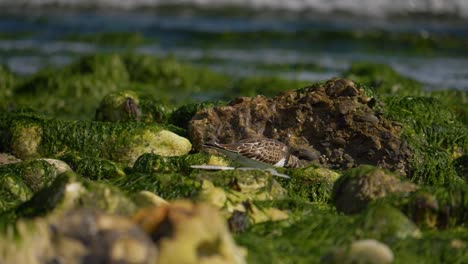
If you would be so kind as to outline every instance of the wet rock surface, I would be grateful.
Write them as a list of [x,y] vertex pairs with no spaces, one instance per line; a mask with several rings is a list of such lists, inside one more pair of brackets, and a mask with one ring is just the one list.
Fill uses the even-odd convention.
[[145,264],[156,263],[157,250],[149,237],[133,222],[128,218],[122,216],[107,214],[97,210],[85,209],[78,209],[55,217],[37,218],[30,220],[21,220],[16,225],[16,234],[10,233],[0,238],[0,244],[3,250],[0,255],[0,263],[20,263],[39,264],[62,263],[78,264],[85,263],[110,263],[133,264]]
[[196,203],[188,201],[176,201],[170,204],[141,210],[135,215],[134,220],[149,234],[159,250],[158,263],[226,263],[246,263],[242,249],[236,246],[229,232],[225,222],[219,213],[217,209],[205,203]]
[[200,148],[203,143],[210,141],[225,143],[232,143],[247,138],[265,137],[280,140],[295,149],[306,150],[310,153],[321,153],[317,158],[319,163],[336,168],[347,168],[354,167],[360,164],[369,164],[376,165],[403,173],[409,170],[408,158],[412,155],[405,142],[400,139],[401,126],[387,119],[378,111],[374,109],[376,102],[365,94],[365,90],[351,81],[344,79],[334,79],[327,82],[296,90],[286,91],[273,98],[258,96],[252,98],[240,97],[224,106],[202,109],[190,120],[189,131],[190,138],[195,148]]
[[62,263],[130,263],[134,264],[155,263],[157,251],[149,237],[136,225],[128,218],[104,214],[97,211],[82,209],[67,214],[50,225],[51,236],[56,252],[56,256],[52,258],[50,263],[55,263],[52,261],[65,261]]

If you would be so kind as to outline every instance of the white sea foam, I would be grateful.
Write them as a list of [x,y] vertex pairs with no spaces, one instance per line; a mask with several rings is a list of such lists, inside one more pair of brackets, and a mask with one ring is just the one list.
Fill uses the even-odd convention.
[[25,6],[45,6],[50,5],[59,6],[76,7],[85,6],[108,7],[124,9],[131,9],[145,7],[157,7],[163,5],[192,5],[209,8],[234,6],[252,9],[274,9],[296,11],[303,11],[307,10],[314,11],[321,13],[345,12],[358,15],[384,17],[391,15],[402,15],[415,13],[422,14],[443,15],[453,17],[457,17],[468,18],[468,0],[286,0],[182,0],[0,0],[0,6],[16,5]]

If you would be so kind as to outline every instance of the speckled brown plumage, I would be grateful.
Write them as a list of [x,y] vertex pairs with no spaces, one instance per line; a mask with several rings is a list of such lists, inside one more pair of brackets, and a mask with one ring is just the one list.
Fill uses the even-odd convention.
[[[298,158],[291,154],[288,146],[274,139],[262,138],[253,138],[251,139],[245,139],[232,144],[210,143],[205,144],[206,147],[233,152],[250,159],[268,164],[272,166],[283,167],[299,167],[299,162]],[[283,160],[284,160],[283,164],[278,164]]]

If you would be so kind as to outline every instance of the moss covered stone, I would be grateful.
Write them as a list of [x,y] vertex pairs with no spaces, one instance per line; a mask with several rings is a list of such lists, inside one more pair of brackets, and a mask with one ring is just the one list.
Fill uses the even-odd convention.
[[38,192],[28,201],[22,204],[15,209],[15,214],[19,217],[32,217],[62,213],[77,208],[93,208],[102,210],[109,213],[115,213],[128,214],[135,211],[136,207],[132,201],[128,198],[119,190],[107,184],[99,183],[84,179],[72,172],[67,172],[60,175],[47,187]]
[[331,201],[334,183],[339,178],[340,174],[332,170],[318,167],[313,165],[303,168],[293,169],[289,169],[284,173],[291,177],[291,179],[280,180],[288,190],[290,194],[313,202],[321,202],[326,203]]
[[468,218],[468,214],[466,210],[468,206],[468,185],[464,184],[452,184],[445,187],[428,187],[417,192],[406,198],[401,199],[397,206],[399,206],[405,214],[417,224],[422,227],[427,228],[435,228],[444,229],[467,224]]
[[166,106],[148,94],[141,93],[134,91],[121,91],[117,92],[113,92],[105,96],[102,100],[96,112],[96,120],[99,121],[122,122],[127,122],[129,121],[151,123],[149,122],[165,123],[168,111]]
[[410,237],[418,238],[421,237],[421,232],[416,225],[399,210],[387,204],[381,203],[376,203],[363,212],[362,217],[362,228],[366,237],[377,239],[381,241],[393,241]]
[[348,170],[335,182],[333,193],[333,201],[337,209],[342,212],[350,214],[359,212],[366,208],[367,204],[372,201],[386,196],[393,193],[409,193],[416,190],[417,186],[409,182],[402,181],[399,177],[383,169],[366,165],[361,166]]
[[59,165],[60,161],[48,159],[38,159],[9,164],[0,166],[0,194],[1,198],[0,207],[0,211],[5,211],[31,198],[33,194],[50,185],[57,175],[71,169],[66,165]]

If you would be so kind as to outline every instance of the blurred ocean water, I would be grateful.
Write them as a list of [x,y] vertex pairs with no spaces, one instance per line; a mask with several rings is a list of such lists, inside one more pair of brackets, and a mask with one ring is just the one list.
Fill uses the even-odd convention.
[[[462,0],[333,0],[294,0],[290,1],[270,0],[190,0],[136,0],[132,1],[104,0],[93,1],[81,0],[0,0],[0,62],[19,74],[31,74],[44,67],[67,64],[78,56],[99,52],[134,52],[162,56],[172,56],[191,63],[202,64],[217,70],[239,75],[279,75],[286,78],[316,81],[338,76],[356,62],[370,62],[387,64],[403,74],[423,82],[427,89],[441,89],[452,88],[468,90],[468,1]],[[105,42],[109,35],[114,42]]]
[[7,6],[49,6],[86,7],[108,7],[124,9],[132,9],[146,7],[157,7],[165,5],[189,5],[212,8],[213,7],[237,7],[259,9],[276,9],[294,11],[303,11],[310,10],[321,13],[332,13],[341,12],[375,17],[410,14],[426,14],[452,16],[468,18],[468,1],[464,0],[290,0],[286,1],[282,0],[1,0],[0,4]]

